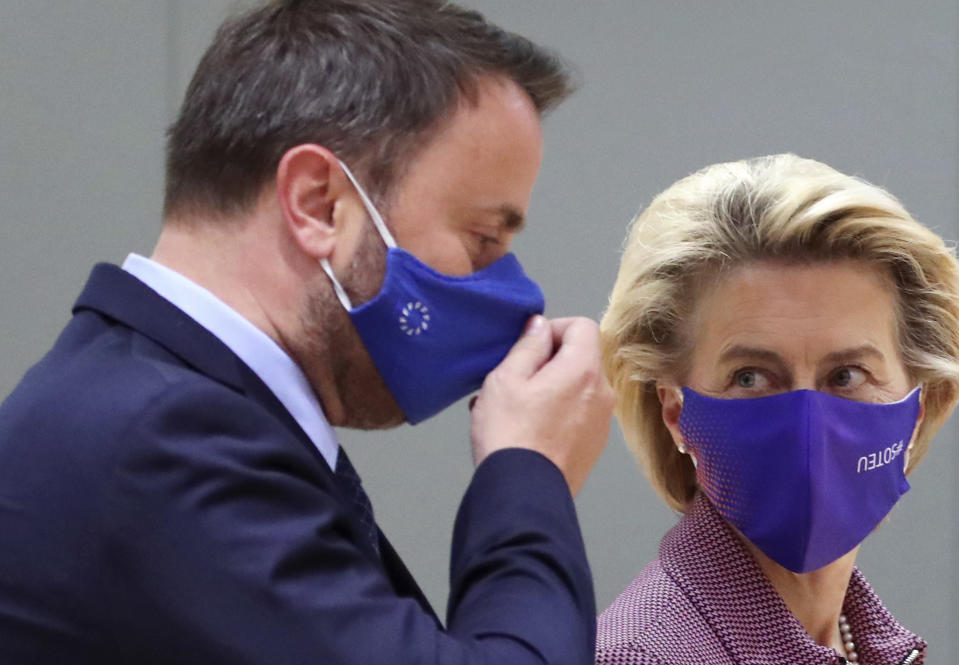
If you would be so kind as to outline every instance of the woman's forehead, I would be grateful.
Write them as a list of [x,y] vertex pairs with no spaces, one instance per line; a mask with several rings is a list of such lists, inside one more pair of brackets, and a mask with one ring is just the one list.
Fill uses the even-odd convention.
[[691,333],[697,353],[716,359],[738,349],[765,350],[798,360],[813,355],[819,356],[870,347],[879,352],[898,354],[896,293],[893,284],[881,269],[856,260],[843,260],[834,262],[810,264],[789,264],[774,262],[751,263],[725,272],[701,292],[693,311]]

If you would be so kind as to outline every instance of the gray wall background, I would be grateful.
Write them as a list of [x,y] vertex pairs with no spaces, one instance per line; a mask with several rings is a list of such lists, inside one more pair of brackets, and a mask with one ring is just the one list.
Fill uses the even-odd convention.
[[[515,248],[547,295],[548,315],[600,314],[613,281],[626,223],[651,197],[680,177],[709,163],[786,150],[813,157],[887,187],[920,219],[950,239],[959,238],[959,4],[955,0],[665,1],[602,0],[465,0],[502,24],[559,50],[575,65],[583,84],[579,93],[546,121],[546,161],[534,196],[529,227]],[[163,136],[197,60],[219,21],[234,3],[229,0],[0,0],[0,399],[53,342],[93,262],[121,261],[129,250],[149,254],[160,224]],[[959,502],[959,430],[954,418],[912,479],[913,490],[863,549],[859,564],[898,619],[928,637],[936,662],[949,662],[959,647],[959,576],[955,576],[959,531],[954,508]],[[465,404],[425,424],[377,434],[341,433],[376,505],[379,519],[441,614],[445,607],[449,540],[454,511],[471,472]],[[646,486],[615,428],[608,447],[577,502],[602,610],[655,553],[661,534],[676,520]]]

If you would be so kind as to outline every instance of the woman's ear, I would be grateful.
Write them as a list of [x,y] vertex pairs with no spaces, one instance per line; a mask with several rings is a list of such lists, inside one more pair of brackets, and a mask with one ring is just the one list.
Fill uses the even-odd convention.
[[911,454],[926,414],[925,403],[925,391],[920,395],[920,408],[915,427],[903,457],[904,470],[907,474],[911,472],[909,465]]
[[685,453],[685,444],[679,426],[679,421],[683,406],[682,393],[679,387],[658,382],[656,386],[657,395],[661,404],[661,413],[663,421],[670,433],[677,448],[681,452]]

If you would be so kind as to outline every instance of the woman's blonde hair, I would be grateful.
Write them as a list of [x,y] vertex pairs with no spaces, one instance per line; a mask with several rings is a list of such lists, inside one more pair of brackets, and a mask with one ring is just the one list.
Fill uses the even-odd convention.
[[683,510],[697,488],[694,469],[687,456],[679,454],[663,421],[656,382],[682,382],[690,349],[690,331],[686,328],[700,287],[724,271],[757,260],[809,263],[853,258],[886,271],[897,290],[899,335],[902,358],[911,379],[922,384],[925,418],[916,438],[906,473],[911,472],[928,450],[929,442],[959,400],[959,268],[954,251],[939,236],[914,220],[891,194],[860,179],[843,174],[819,162],[785,154],[711,166],[681,180],[656,197],[648,208],[634,220],[627,238],[618,276],[601,324],[604,366],[617,395],[616,414],[628,443],[656,489],[674,509]]

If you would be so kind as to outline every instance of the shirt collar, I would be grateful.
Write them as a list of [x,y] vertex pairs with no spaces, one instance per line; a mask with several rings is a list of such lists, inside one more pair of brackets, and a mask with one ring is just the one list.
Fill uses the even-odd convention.
[[176,271],[135,253],[131,253],[122,265],[123,269],[134,276],[184,312],[221,341],[252,370],[274,394],[315,445],[332,470],[335,470],[339,446],[335,434],[325,416],[317,398],[301,369],[274,340],[209,291]]

